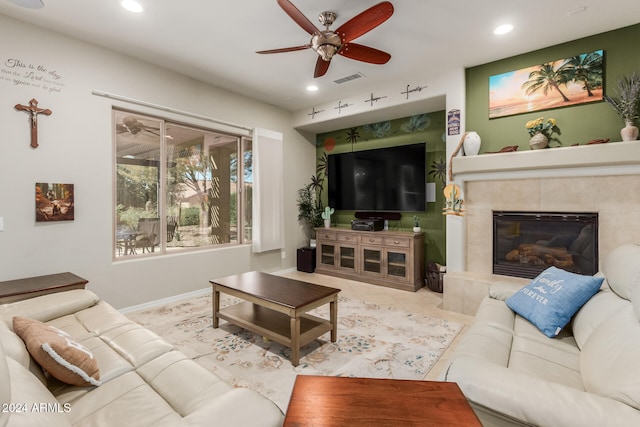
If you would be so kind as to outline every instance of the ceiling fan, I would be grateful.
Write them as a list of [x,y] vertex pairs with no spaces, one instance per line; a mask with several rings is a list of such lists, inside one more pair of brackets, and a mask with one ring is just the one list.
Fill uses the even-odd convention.
[[126,116],[122,118],[122,123],[116,123],[116,132],[119,134],[124,133],[128,133],[134,136],[141,132],[145,131],[157,136],[160,136],[159,129],[158,127],[153,127],[146,125],[133,116]]
[[277,0],[278,4],[295,22],[312,36],[309,44],[286,48],[258,51],[259,54],[269,54],[295,51],[311,48],[317,52],[319,56],[316,62],[314,74],[315,78],[323,76],[327,72],[331,60],[335,54],[341,55],[351,59],[374,64],[385,64],[392,56],[384,51],[351,42],[386,21],[393,13],[394,9],[392,3],[385,1],[377,4],[354,17],[335,30],[328,30],[337,16],[335,12],[327,11],[321,13],[318,17],[321,24],[325,26],[325,30],[320,30],[288,0]]

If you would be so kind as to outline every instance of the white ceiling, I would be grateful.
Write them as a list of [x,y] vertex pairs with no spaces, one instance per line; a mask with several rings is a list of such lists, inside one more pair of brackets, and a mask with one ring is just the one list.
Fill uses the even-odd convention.
[[[198,79],[278,106],[290,111],[300,111],[348,96],[367,92],[376,87],[418,72],[423,73],[425,80],[442,74],[444,70],[478,65],[640,22],[640,0],[492,0],[474,1],[392,0],[395,10],[391,19],[354,41],[391,53],[391,59],[386,65],[373,65],[338,56],[333,59],[327,75],[317,79],[312,78],[317,54],[312,49],[269,55],[258,55],[255,51],[308,44],[311,37],[287,15],[274,0],[140,0],[145,10],[143,14],[133,14],[120,7],[120,0],[44,0],[45,8],[28,10],[6,0],[0,0],[0,13],[126,54]],[[380,0],[292,0],[296,7],[321,29],[316,16],[326,10],[338,13],[332,30]],[[514,31],[504,36],[493,36],[493,27],[508,22],[515,26]],[[338,85],[333,81],[359,72],[366,76]],[[319,85],[319,92],[309,94],[305,89],[310,82]]]

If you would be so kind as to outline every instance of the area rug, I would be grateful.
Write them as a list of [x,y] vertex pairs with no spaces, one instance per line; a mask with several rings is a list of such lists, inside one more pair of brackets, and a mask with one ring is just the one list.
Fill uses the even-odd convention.
[[[461,323],[406,312],[395,308],[339,297],[338,301],[338,338],[336,343],[330,342],[329,332],[301,349],[300,364],[295,368],[290,362],[290,349],[221,320],[219,329],[212,329],[212,295],[205,295],[142,311],[128,314],[129,318],[152,330],[200,364],[235,386],[254,389],[276,403],[285,412],[296,375],[319,375],[422,380],[463,328]],[[309,312],[319,317],[329,318],[329,304]],[[240,302],[238,299],[221,294],[221,308]]]

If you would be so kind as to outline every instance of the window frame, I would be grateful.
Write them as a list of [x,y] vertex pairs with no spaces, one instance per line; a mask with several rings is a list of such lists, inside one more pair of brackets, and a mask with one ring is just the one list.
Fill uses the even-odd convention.
[[[252,150],[253,138],[251,134],[230,131],[227,126],[205,126],[174,118],[155,115],[145,112],[112,106],[111,110],[112,120],[112,147],[113,151],[112,162],[112,261],[119,261],[207,250],[251,244],[251,236],[247,237],[247,214],[251,215],[251,209],[244,205],[248,203],[245,197],[245,164],[244,157],[248,147]],[[201,246],[175,247],[167,246],[167,216],[169,207],[167,199],[168,157],[166,130],[168,125],[174,125],[205,133],[224,135],[235,140],[235,151],[238,162],[235,173],[236,179],[236,240],[217,244],[213,243]],[[157,204],[157,211],[159,219],[160,242],[155,250],[147,253],[119,254],[117,231],[118,225],[118,164],[118,147],[117,118],[119,114],[129,114],[143,119],[159,121],[160,125],[159,135],[160,149],[160,157],[158,161]],[[253,221],[250,215],[248,220]]]

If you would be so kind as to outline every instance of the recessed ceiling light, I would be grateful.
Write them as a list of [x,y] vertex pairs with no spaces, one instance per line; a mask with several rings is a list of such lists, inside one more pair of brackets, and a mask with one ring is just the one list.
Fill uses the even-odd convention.
[[44,7],[44,4],[42,0],[9,0],[10,2],[22,7],[34,9],[36,9]]
[[495,28],[494,33],[496,35],[502,35],[511,32],[513,29],[513,25],[509,24],[504,24]]
[[121,2],[121,6],[127,10],[131,12],[138,13],[142,13],[143,9],[142,5],[137,1],[133,0],[124,0],[122,1]]
[[308,85],[306,88],[307,91],[312,92],[318,91],[318,86],[314,85]]
[[586,11],[587,7],[585,6],[581,6],[568,10],[567,12],[567,16],[571,16],[575,14],[581,13]]

